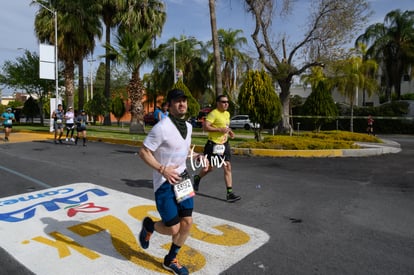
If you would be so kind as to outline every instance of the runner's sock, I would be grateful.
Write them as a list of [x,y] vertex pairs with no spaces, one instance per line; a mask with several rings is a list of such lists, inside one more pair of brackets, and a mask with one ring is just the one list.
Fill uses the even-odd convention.
[[174,259],[175,259],[181,247],[172,243],[171,246],[170,250],[166,257],[165,258],[165,262],[169,263]]
[[227,194],[234,192],[232,191],[232,187],[227,187]]

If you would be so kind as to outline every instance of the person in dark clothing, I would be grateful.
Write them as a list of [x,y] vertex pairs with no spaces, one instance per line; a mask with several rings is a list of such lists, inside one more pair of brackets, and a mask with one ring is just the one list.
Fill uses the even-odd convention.
[[76,117],[77,135],[75,141],[76,146],[80,136],[80,134],[82,134],[83,144],[83,146],[86,146],[86,134],[87,116],[85,110],[81,110],[80,114]]

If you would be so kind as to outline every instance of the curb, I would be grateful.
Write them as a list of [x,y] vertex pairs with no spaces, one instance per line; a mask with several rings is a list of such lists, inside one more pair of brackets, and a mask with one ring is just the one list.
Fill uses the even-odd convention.
[[[356,143],[363,148],[359,149],[340,149],[318,150],[277,150],[267,149],[245,148],[232,148],[232,154],[256,157],[293,157],[310,158],[325,157],[323,158],[332,157],[354,157],[375,156],[385,154],[402,152],[399,144],[393,141],[380,139],[385,143],[382,144]],[[89,140],[94,140],[99,142],[103,142],[117,144],[125,144],[133,146],[142,146],[142,141],[121,140],[115,139],[90,137]],[[194,151],[198,153],[202,153],[204,148],[202,145],[195,145]]]
[[[356,143],[363,148],[359,149],[339,149],[317,150],[283,150],[267,149],[245,148],[232,148],[232,154],[255,157],[285,157],[308,158],[314,158],[345,157],[362,157],[383,155],[384,154],[397,153],[401,152],[401,148],[399,144],[391,140],[381,139],[384,142],[380,144],[364,143]],[[88,140],[107,143],[117,144],[121,144],[140,147],[142,145],[142,141],[134,140],[124,140],[109,138],[88,137]],[[26,133],[24,138],[19,138],[19,142],[36,140],[37,139],[53,139],[53,135],[44,133],[40,133],[28,131],[23,131],[14,132],[14,136],[20,133]],[[204,145],[195,145],[194,150],[195,152],[199,153],[203,152]]]

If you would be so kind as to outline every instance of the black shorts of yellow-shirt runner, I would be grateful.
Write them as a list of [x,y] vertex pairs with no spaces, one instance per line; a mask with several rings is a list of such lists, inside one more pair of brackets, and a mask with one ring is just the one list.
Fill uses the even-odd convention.
[[210,163],[210,166],[213,162],[212,161],[212,157],[216,157],[215,158],[219,157],[220,159],[224,157],[224,160],[230,162],[231,160],[231,150],[229,142],[227,142],[223,144],[225,147],[224,153],[223,155],[213,154],[214,146],[217,145],[217,144],[210,140],[208,140],[204,148],[204,155],[207,156],[208,159]]

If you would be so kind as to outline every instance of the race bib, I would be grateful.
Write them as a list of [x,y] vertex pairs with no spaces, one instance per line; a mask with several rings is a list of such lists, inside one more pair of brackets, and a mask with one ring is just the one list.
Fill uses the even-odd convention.
[[213,154],[222,155],[224,154],[225,150],[225,145],[221,144],[217,144],[213,146]]
[[6,120],[6,123],[4,124],[12,124],[12,120],[10,119]]
[[62,119],[58,119],[57,118],[56,123],[61,124],[62,123]]
[[195,193],[190,179],[186,179],[174,185],[174,191],[177,202],[179,203],[187,199],[195,196]]

